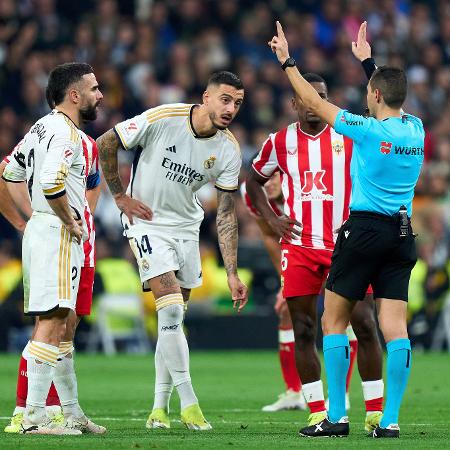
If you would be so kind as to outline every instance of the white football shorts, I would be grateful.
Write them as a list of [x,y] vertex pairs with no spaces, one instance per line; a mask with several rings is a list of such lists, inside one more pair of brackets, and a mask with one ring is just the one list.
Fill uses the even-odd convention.
[[29,315],[42,315],[53,311],[59,308],[66,308],[75,309],[80,277],[80,271],[84,258],[83,243],[79,244],[71,238],[69,233],[63,225],[58,217],[47,213],[39,213],[35,212],[28,222],[24,233],[22,249],[24,296],[24,312]]
[[173,270],[181,287],[189,289],[201,286],[202,282],[202,276],[201,261],[198,241],[174,238],[155,231],[151,228],[142,224],[128,226],[124,234],[128,239],[131,248],[136,258],[138,266],[140,277],[144,290],[148,290],[150,288],[147,281],[153,278]]

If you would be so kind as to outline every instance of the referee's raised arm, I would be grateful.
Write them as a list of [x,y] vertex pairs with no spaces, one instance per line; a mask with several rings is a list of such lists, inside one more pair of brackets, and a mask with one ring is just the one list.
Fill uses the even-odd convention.
[[[311,436],[341,436],[350,433],[345,408],[345,379],[349,365],[349,342],[345,333],[355,302],[363,299],[368,287],[372,286],[377,305],[378,321],[387,346],[387,363],[388,367],[387,400],[380,423],[374,423],[373,438],[395,438],[400,436],[398,420],[400,406],[407,383],[411,365],[411,345],[408,338],[406,318],[410,274],[417,260],[414,235],[411,226],[412,201],[424,156],[424,129],[420,119],[404,113],[401,109],[407,94],[407,80],[404,70],[393,67],[379,67],[371,75],[367,88],[367,102],[369,117],[351,114],[322,99],[297,70],[295,61],[289,57],[288,45],[280,23],[277,21],[277,34],[269,43],[286,73],[297,95],[310,111],[334,127],[336,132],[353,139],[353,151],[351,163],[352,193],[349,218],[341,228],[337,238],[325,292],[325,306],[322,323],[324,337],[323,346],[330,401],[329,416],[319,428],[303,429],[302,433]],[[365,36],[365,27],[363,23],[354,52],[358,45],[368,46]]]

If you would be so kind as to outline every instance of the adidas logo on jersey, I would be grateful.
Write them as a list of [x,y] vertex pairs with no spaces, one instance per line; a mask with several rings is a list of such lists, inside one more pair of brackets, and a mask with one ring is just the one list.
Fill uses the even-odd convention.
[[174,145],[172,146],[170,146],[165,149],[167,151],[174,153],[176,153],[176,146]]

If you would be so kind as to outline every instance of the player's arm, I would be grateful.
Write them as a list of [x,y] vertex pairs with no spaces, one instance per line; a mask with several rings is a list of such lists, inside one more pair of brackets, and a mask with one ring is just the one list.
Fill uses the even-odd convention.
[[94,214],[101,191],[101,186],[100,188],[101,180],[100,171],[98,165],[99,165],[97,144],[91,139],[93,147],[93,160],[91,168],[86,180],[86,197],[91,213]]
[[96,142],[98,148],[101,166],[106,182],[119,210],[123,212],[128,218],[131,224],[133,223],[133,216],[146,220],[151,220],[153,214],[150,208],[138,200],[132,198],[126,194],[121,181],[119,173],[118,156],[118,150],[122,145],[116,133],[112,128],[98,138]]
[[86,197],[91,213],[94,214],[98,201],[101,191],[100,184],[95,187],[87,190],[86,193]]
[[[19,212],[17,207],[19,206],[17,202],[18,198],[13,198],[8,189],[6,181],[2,177],[7,163],[3,160],[0,164],[0,213],[19,231],[23,232],[27,223]],[[23,199],[25,205],[30,203],[25,181],[22,182],[14,183],[14,189],[11,190],[16,193],[20,193],[21,198],[25,192],[26,200]],[[28,212],[27,217],[29,218],[31,214],[31,206],[25,207],[23,208]]]
[[278,236],[274,232],[271,227],[267,224],[266,220],[261,217],[257,217],[256,220],[262,234],[262,238],[266,249],[273,264],[278,273],[281,274],[281,260],[280,262],[281,248]]
[[[337,115],[341,109],[320,97],[316,90],[303,78],[296,67],[287,67],[285,71],[294,90],[304,104],[316,115],[332,126],[334,126]],[[281,25],[277,20],[276,24],[277,28],[277,36],[273,37],[269,44],[272,50],[276,55],[281,65],[290,57],[289,53],[288,44]]]
[[[278,238],[282,238],[288,241],[296,237],[294,235],[300,235],[301,223],[284,215],[279,217],[275,214],[269,203],[264,190],[264,185],[269,179],[256,172],[256,171],[252,166],[246,180],[246,186],[247,192],[254,206],[259,212]],[[294,225],[299,228],[294,228]]]
[[240,280],[237,273],[237,259],[238,237],[238,225],[233,192],[229,192],[217,189],[217,194],[218,204],[216,221],[218,238],[219,245],[224,263],[224,265],[227,275],[228,283],[232,295],[233,307],[238,306],[238,312],[240,312],[247,302],[248,289]]

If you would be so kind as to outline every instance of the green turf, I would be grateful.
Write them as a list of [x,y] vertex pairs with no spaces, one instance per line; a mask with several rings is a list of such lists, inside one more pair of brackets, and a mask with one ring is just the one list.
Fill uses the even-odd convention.
[[[318,448],[379,448],[450,449],[450,384],[449,380],[450,356],[446,354],[425,355],[415,354],[411,376],[401,415],[401,439],[377,441],[365,437],[363,430],[364,411],[359,377],[356,373],[352,382],[351,397],[352,407],[350,412],[351,434],[350,438],[313,440],[296,437],[299,426],[305,424],[307,412],[261,413],[261,405],[273,401],[282,388],[275,352],[226,352],[192,354],[191,365],[194,384],[206,417],[213,425],[213,431],[200,433],[185,430],[179,421],[179,405],[175,394],[172,405],[172,428],[168,430],[146,430],[144,424],[152,403],[153,366],[152,357],[132,356],[109,357],[77,355],[77,366],[81,403],[87,413],[99,423],[108,426],[108,434],[104,436],[57,437],[47,436],[29,436],[0,434],[0,449],[68,449],[121,449],[152,448],[171,449],[264,448],[279,449],[305,447]],[[0,417],[10,416],[14,404],[17,356],[0,356]],[[2,419],[0,423],[2,430],[8,420]]]

